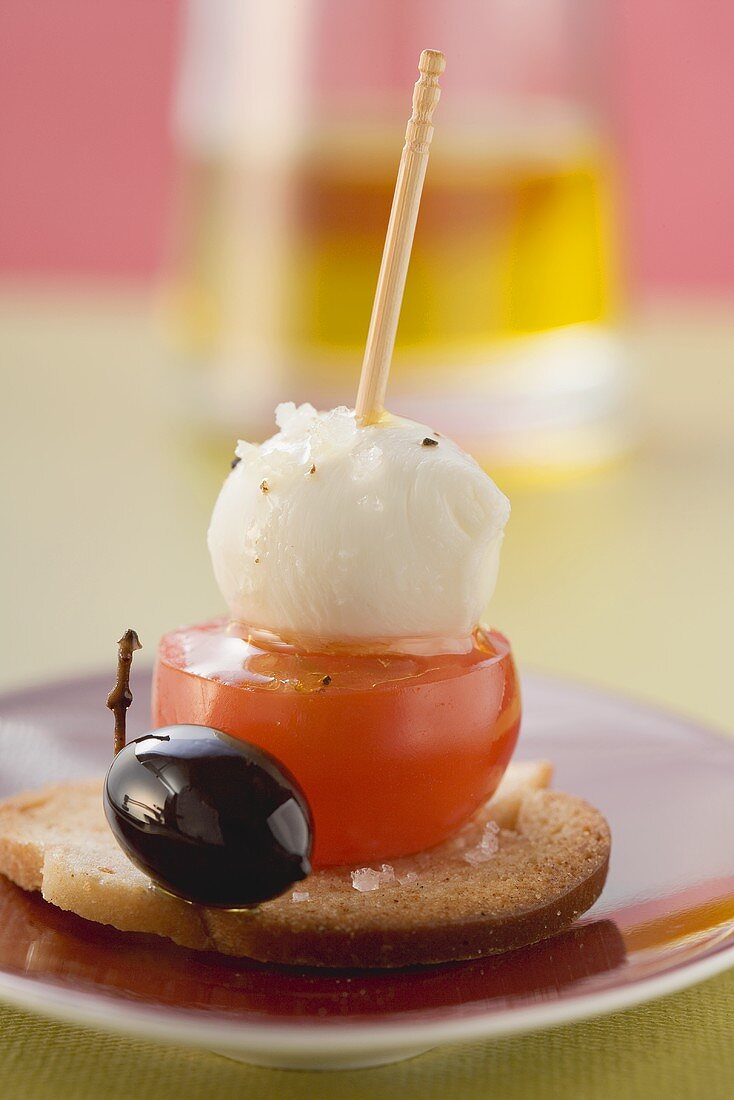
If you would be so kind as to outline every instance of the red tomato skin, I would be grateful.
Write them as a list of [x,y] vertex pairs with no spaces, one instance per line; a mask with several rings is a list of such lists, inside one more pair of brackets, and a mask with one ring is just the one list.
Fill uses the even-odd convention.
[[308,799],[315,824],[313,866],[360,865],[410,854],[433,846],[448,838],[493,794],[514,751],[520,728],[521,708],[517,673],[507,640],[495,630],[484,634],[495,652],[444,678],[407,680],[356,690],[276,691],[257,685],[230,684],[186,670],[176,656],[178,631],[162,638],[154,677],[153,720],[155,727],[178,723],[193,723],[210,726],[264,748],[292,772]]

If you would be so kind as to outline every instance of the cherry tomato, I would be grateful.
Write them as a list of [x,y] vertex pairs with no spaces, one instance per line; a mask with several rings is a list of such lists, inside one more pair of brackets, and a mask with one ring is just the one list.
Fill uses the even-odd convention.
[[314,822],[313,865],[362,864],[416,852],[445,840],[494,792],[514,751],[520,724],[520,701],[517,676],[508,641],[496,631],[477,630],[471,652],[428,657],[393,654],[298,653],[288,649],[264,649],[230,633],[223,619],[174,631],[161,639],[154,681],[153,720],[155,726],[192,723],[212,727],[266,749],[294,775],[308,800]]

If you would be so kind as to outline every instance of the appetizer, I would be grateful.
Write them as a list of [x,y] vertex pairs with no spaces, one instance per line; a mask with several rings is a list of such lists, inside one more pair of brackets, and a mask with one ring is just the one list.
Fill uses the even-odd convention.
[[347,407],[318,414],[310,405],[277,409],[278,433],[259,447],[239,442],[237,458],[216,503],[208,534],[214,571],[230,614],[226,618],[169,633],[161,640],[154,682],[153,724],[195,723],[216,728],[269,751],[298,779],[314,815],[314,864],[324,866],[400,856],[432,846],[448,838],[496,789],[514,749],[521,719],[518,680],[507,640],[480,622],[495,585],[509,503],[478,464],[449,440],[416,423],[386,415],[376,424],[360,427]]
[[489,625],[486,612],[495,587],[510,503],[482,468],[441,432],[385,411],[386,386],[444,62],[437,51],[423,51],[392,209],[355,409],[279,405],[274,435],[259,446],[241,440],[215,505],[208,533],[209,550],[226,611],[219,619],[170,631],[160,641],[154,673],[152,731],[126,744],[130,665],[140,641],[131,629],[119,641],[117,682],[107,701],[115,716],[115,754],[106,778],[19,795],[0,805],[0,872],[58,906],[126,931],[154,932],[184,946],[283,964],[335,967],[393,967],[453,961],[520,947],[562,931],[594,902],[605,884],[610,850],[609,828],[599,812],[578,798],[548,789],[553,768],[546,762],[511,764],[521,719],[518,677],[507,638]]

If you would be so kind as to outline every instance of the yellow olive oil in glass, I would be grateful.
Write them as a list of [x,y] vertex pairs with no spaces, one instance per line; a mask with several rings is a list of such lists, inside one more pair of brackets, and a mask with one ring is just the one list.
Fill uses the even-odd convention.
[[[474,354],[502,340],[568,325],[609,320],[613,295],[608,233],[608,199],[604,155],[593,133],[562,133],[555,148],[549,148],[548,135],[535,142],[532,130],[508,135],[466,135],[464,142],[436,142],[422,204],[401,316],[396,371],[406,353],[424,351],[440,370],[440,352]],[[394,184],[395,162],[392,145],[354,149],[335,141],[336,149],[315,150],[302,167],[296,186],[298,205],[286,331],[295,348],[318,353],[359,354],[362,349]]]
[[[407,282],[390,385],[391,408],[443,430],[496,470],[533,480],[553,479],[607,462],[624,447],[622,351],[615,329],[618,311],[608,153],[597,131],[571,110],[539,103],[500,123],[490,117],[481,125],[447,127],[434,144]],[[272,431],[272,407],[276,400],[309,400],[322,408],[354,400],[394,184],[399,145],[390,127],[379,126],[355,139],[354,127],[315,130],[293,160],[277,169],[279,201],[267,200],[261,217],[278,222],[271,235],[251,203],[249,225],[241,212],[254,169],[245,161],[193,157],[182,180],[171,319],[175,342],[199,373],[197,411],[213,396],[212,405],[242,433],[262,436]],[[244,324],[241,302],[251,310]],[[259,193],[269,195],[267,179]]]

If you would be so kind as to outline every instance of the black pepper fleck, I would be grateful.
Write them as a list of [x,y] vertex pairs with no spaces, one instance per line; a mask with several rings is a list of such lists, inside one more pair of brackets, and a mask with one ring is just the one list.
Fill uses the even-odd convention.
[[239,464],[241,460],[241,456],[235,456],[232,460],[230,466],[231,469],[235,469],[238,464]]
[[310,475],[314,475],[316,472],[317,468],[315,464],[312,464],[310,468],[309,473]]
[[260,484],[260,488],[261,492],[266,493],[270,491],[270,488],[267,480],[263,480]]
[[332,682],[332,678],[331,676],[327,674],[327,675],[323,677],[321,682],[325,686],[329,686]]
[[422,446],[428,447],[438,446],[438,440],[429,437],[425,437],[422,441]]

